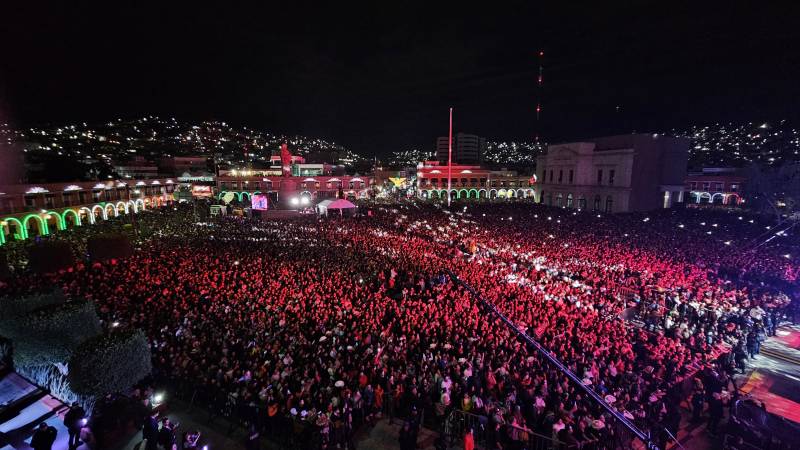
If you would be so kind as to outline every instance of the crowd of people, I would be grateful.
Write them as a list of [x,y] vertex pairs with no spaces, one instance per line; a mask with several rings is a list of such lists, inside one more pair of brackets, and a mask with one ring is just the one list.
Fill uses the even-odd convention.
[[[767,224],[731,214],[683,211],[607,216],[524,203],[461,204],[451,210],[414,202],[391,205],[364,205],[360,216],[347,219],[306,217],[274,221],[227,216],[198,223],[184,206],[155,213],[146,221],[154,228],[130,259],[79,265],[54,275],[18,275],[0,290],[20,295],[56,283],[71,298],[93,299],[103,320],[145,330],[153,348],[154,378],[180,392],[191,392],[197,403],[240,418],[254,431],[278,440],[314,435],[313,446],[330,448],[351,446],[354,429],[389,414],[407,419],[401,438],[408,449],[416,439],[415,429],[424,423],[442,429],[452,417],[476,416],[488,448],[512,448],[535,436],[554,440],[565,448],[607,448],[632,437],[616,416],[623,417],[664,446],[677,432],[682,400],[691,406],[696,421],[708,416],[710,432],[717,432],[723,404],[739,395],[732,378],[782,320],[793,320],[800,266],[792,239],[781,236],[761,244]],[[520,332],[532,337],[567,369],[562,370],[520,338]],[[487,304],[509,319],[514,328],[497,319]]]

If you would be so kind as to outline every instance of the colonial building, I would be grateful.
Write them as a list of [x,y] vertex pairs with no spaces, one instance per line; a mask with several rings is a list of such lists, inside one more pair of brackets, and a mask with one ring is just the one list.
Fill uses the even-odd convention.
[[513,171],[493,171],[480,166],[468,165],[440,165],[438,161],[426,161],[417,166],[417,193],[420,198],[427,199],[447,198],[448,180],[448,173],[452,179],[450,185],[452,199],[534,198],[536,177],[522,176]]
[[142,180],[123,179],[117,180],[61,183],[0,185],[0,245],[12,240],[22,240],[37,236],[45,235],[77,226],[92,224],[114,217],[133,214],[152,208],[168,204],[174,200],[173,192],[178,184],[171,179],[154,179]]
[[552,206],[609,212],[645,211],[660,208],[668,208],[677,203],[683,202],[689,142],[685,139],[668,137],[652,134],[634,134],[598,138],[587,141],[550,145],[547,154],[537,157],[538,201]]
[[697,204],[714,204],[732,206],[738,206],[744,203],[743,193],[746,177],[739,175],[735,169],[731,168],[703,168],[702,172],[696,173],[691,173],[687,176],[685,188],[688,193],[687,202]]
[[362,198],[367,198],[374,183],[371,177],[323,175],[305,176],[283,176],[280,169],[267,169],[263,170],[222,170],[216,179],[217,197],[223,200],[228,193],[234,193],[236,200],[247,203],[255,193],[267,194],[272,203],[290,207],[292,198],[307,197],[312,201],[335,198],[341,193],[343,197],[351,199]]

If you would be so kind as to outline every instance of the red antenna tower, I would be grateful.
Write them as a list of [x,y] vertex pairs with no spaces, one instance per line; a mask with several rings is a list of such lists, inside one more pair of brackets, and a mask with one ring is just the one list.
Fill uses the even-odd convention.
[[538,63],[539,61],[537,84],[537,93],[536,116],[536,130],[535,141],[538,145],[541,130],[541,126],[540,122],[541,112],[542,89],[543,85],[543,65],[544,51],[540,50],[538,53]]

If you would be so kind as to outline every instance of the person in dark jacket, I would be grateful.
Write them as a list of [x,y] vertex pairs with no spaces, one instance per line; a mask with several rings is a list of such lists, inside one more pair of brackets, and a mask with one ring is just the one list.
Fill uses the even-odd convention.
[[145,418],[145,420],[142,431],[142,436],[146,443],[145,450],[157,450],[158,426],[158,411],[154,411]]
[[84,420],[86,415],[85,411],[76,401],[64,416],[64,424],[67,429],[69,434],[68,445],[69,450],[76,449],[80,443],[80,432],[85,424]]
[[57,431],[54,427],[50,426],[43,422],[39,426],[35,433],[34,433],[30,444],[33,450],[51,450],[57,434]]
[[174,450],[177,448],[175,430],[177,426],[172,424],[168,418],[164,418],[160,429],[158,433],[158,442],[161,447],[166,450]]
[[722,418],[723,414],[723,404],[720,393],[714,393],[709,400],[709,414],[708,429],[711,434],[714,435],[717,433],[717,428]]

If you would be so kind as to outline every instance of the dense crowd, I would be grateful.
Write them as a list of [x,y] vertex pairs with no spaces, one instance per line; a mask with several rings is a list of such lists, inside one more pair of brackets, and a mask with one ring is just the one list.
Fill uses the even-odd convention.
[[[681,211],[603,217],[524,203],[461,205],[448,212],[431,205],[409,204],[365,207],[370,213],[351,219],[298,218],[277,222],[231,217],[196,223],[183,208],[162,212],[147,220],[163,224],[162,232],[153,232],[131,259],[78,265],[74,269],[50,276],[18,276],[1,290],[20,293],[56,283],[72,298],[92,298],[103,320],[144,329],[152,341],[155,378],[181,391],[193,391],[196,402],[243,417],[253,427],[277,438],[295,427],[316,430],[317,446],[347,445],[356,427],[388,412],[410,419],[401,434],[407,447],[421,421],[440,427],[455,409],[483,418],[479,423],[489,448],[512,448],[535,433],[558,440],[565,447],[602,448],[626,438],[618,421],[580,386],[519,338],[519,330],[535,339],[611,408],[662,443],[677,432],[680,402],[688,399],[698,420],[708,407],[710,431],[716,431],[718,405],[738,394],[730,378],[783,319],[793,317],[792,288],[800,272],[794,240],[781,235],[762,245],[766,225],[728,214]],[[515,324],[513,329],[490,314],[481,300],[488,302]]]

